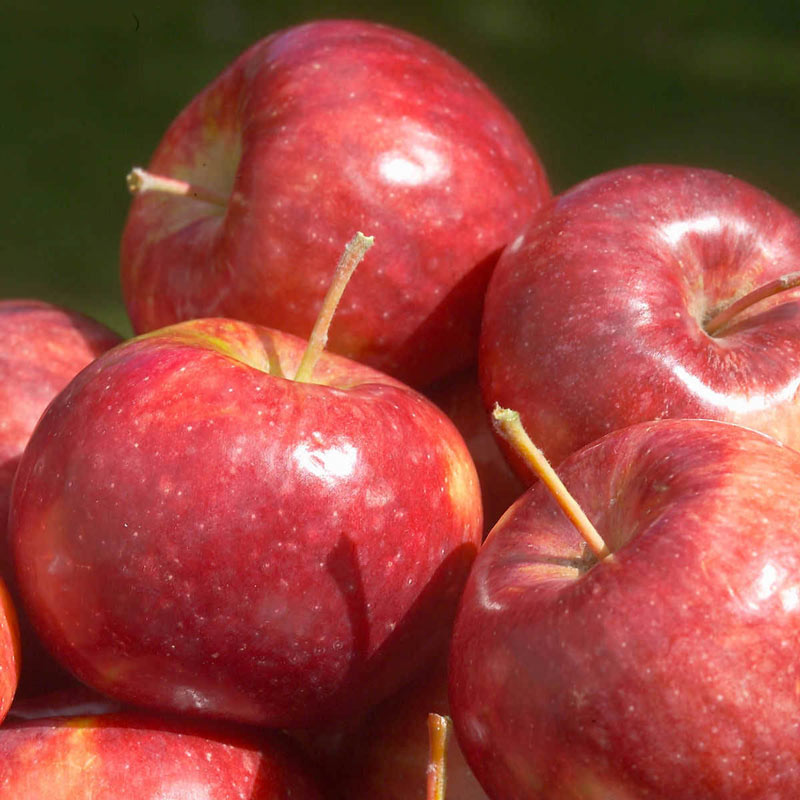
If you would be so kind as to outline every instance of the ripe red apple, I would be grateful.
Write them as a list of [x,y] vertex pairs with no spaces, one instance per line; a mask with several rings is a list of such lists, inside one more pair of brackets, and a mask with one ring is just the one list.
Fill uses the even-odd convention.
[[16,692],[20,675],[20,650],[19,631],[16,613],[9,593],[4,583],[0,578],[0,723],[5,718]]
[[559,468],[560,476],[613,554],[598,559],[539,482],[526,493],[492,531],[477,558],[460,605],[451,648],[450,696],[453,719],[466,758],[490,797],[553,799],[747,800],[800,797],[800,522],[796,499],[800,490],[800,454],[768,437],[737,425],[705,420],[663,420],[618,430],[572,455]]
[[463,437],[472,457],[480,481],[484,523],[484,531],[488,533],[500,517],[523,492],[525,487],[512,468],[498,445],[487,413],[484,407],[476,371],[474,367],[443,379],[427,387],[424,392],[453,422]]
[[554,199],[520,240],[502,254],[487,293],[480,351],[481,384],[487,408],[495,403],[518,410],[527,430],[553,463],[609,431],[637,422],[665,417],[703,417],[742,423],[800,448],[800,406],[795,399],[800,382],[800,308],[796,293],[779,293],[749,307],[720,328],[721,313],[755,289],[776,284],[800,265],[800,218],[765,193],[737,179],[712,171],[670,166],[637,166],[594,177]]
[[14,487],[10,525],[18,582],[36,628],[58,658],[88,685],[125,702],[279,727],[308,726],[363,710],[407,681],[447,639],[458,598],[481,537],[480,495],[474,467],[458,431],[432,403],[393,379],[341,357],[323,353],[310,381],[291,380],[307,343],[289,335],[232,320],[210,319],[184,323],[124,343],[86,368],[48,408],[22,457]]
[[193,317],[223,316],[252,321],[307,338],[327,285],[329,267],[353,228],[370,229],[378,238],[373,257],[378,267],[355,276],[331,330],[330,348],[420,386],[474,361],[485,287],[499,251],[520,232],[549,193],[542,165],[515,118],[471,72],[435,46],[407,33],[368,21],[316,21],[278,32],[249,48],[182,111],[166,132],[149,165],[150,172],[177,180],[191,198],[147,191],[134,199],[121,241],[121,269],[124,297],[134,329],[140,333]]
[[[10,556],[6,545],[8,512],[12,481],[21,455],[39,418],[47,405],[83,367],[121,340],[119,336],[101,324],[83,315],[36,300],[0,300],[0,577],[13,589],[13,573]],[[64,684],[66,677],[43,651],[25,617],[23,610],[19,608],[22,633],[24,669],[19,692],[25,694]]]
[[132,712],[94,716],[64,716],[9,723],[0,728],[0,791],[4,797],[20,800],[102,800],[125,797],[147,800],[210,798],[217,800],[285,800],[321,800],[322,796],[308,767],[300,761],[282,737],[215,724],[163,719]]

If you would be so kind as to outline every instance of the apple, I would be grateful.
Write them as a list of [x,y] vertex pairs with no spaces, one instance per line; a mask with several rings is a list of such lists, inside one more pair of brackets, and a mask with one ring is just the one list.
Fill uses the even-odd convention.
[[[795,399],[800,382],[800,309],[797,292],[781,292],[752,303],[768,291],[796,285],[800,251],[800,218],[765,193],[733,177],[712,171],[674,166],[632,166],[592,178],[554,199],[519,240],[503,252],[487,292],[480,348],[480,380],[487,409],[495,403],[518,410],[526,429],[553,463],[615,428],[662,417],[702,417],[734,422],[765,432],[792,446],[800,447],[800,406]],[[531,477],[517,458],[514,462],[528,481]]]
[[10,531],[18,581],[31,618],[55,656],[86,684],[122,702],[275,727],[309,727],[362,712],[409,680],[448,639],[458,598],[483,533],[478,478],[463,439],[445,415],[416,391],[368,367],[323,351],[309,367],[305,340],[236,320],[212,318],[183,323],[127,341],[83,370],[54,401],[40,421],[21,460],[13,490]]
[[476,468],[481,489],[485,534],[491,529],[500,517],[525,489],[525,485],[512,469],[499,446],[483,403],[475,366],[443,379],[425,388],[423,393],[446,413],[464,438]]
[[371,229],[379,238],[373,255],[378,267],[356,275],[331,330],[330,349],[421,386],[475,361],[483,296],[499,251],[517,236],[550,193],[542,164],[515,118],[471,71],[433,45],[406,32],[366,21],[330,20],[307,23],[278,32],[250,47],[189,103],[168,128],[146,171],[134,170],[129,183],[139,194],[133,201],[121,240],[121,272],[124,298],[135,332],[145,332],[194,317],[234,316],[307,338],[327,285],[329,266],[354,228]]
[[20,674],[20,650],[19,631],[16,612],[9,593],[2,579],[0,579],[0,723],[4,719],[11,705],[18,685]]
[[131,712],[83,716],[70,715],[6,723],[0,730],[0,792],[6,797],[21,800],[103,800],[128,796],[141,800],[161,800],[165,798],[213,798],[217,800],[283,800],[290,797],[299,800],[321,800],[322,795],[308,766],[299,759],[283,738],[274,734],[245,731],[224,724],[161,718]]
[[490,797],[545,800],[634,800],[745,800],[800,797],[800,523],[796,499],[800,490],[800,454],[767,436],[728,422],[678,419],[641,423],[611,433],[570,456],[558,469],[577,506],[564,505],[575,520],[581,510],[596,527],[581,534],[539,482],[520,498],[492,531],[475,561],[456,619],[450,657],[450,698],[454,726],[467,760]]
[[[6,545],[8,512],[12,481],[21,455],[39,418],[47,405],[83,367],[121,340],[119,336],[100,323],[81,314],[37,300],[21,299],[17,300],[0,300],[0,577],[13,589],[13,573],[10,554]],[[23,611],[18,605],[22,634],[24,667],[19,692],[23,694],[63,685],[67,679],[42,649],[27,621]]]

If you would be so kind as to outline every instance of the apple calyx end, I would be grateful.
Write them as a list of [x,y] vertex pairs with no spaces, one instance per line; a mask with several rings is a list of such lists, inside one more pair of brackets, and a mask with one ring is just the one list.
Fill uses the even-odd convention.
[[605,560],[611,557],[611,551],[594,526],[569,492],[543,453],[533,442],[524,427],[517,411],[503,408],[496,402],[492,414],[493,425],[495,429],[519,454],[533,471],[545,485],[556,502],[575,527],[597,560]]

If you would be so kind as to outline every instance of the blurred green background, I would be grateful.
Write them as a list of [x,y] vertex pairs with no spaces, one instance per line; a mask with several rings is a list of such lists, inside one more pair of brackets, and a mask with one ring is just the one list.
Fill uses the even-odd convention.
[[146,163],[165,129],[177,112],[245,47],[278,28],[319,17],[358,17],[387,22],[424,36],[452,53],[485,80],[516,114],[539,151],[556,192],[601,171],[638,162],[682,163],[721,169],[757,184],[800,211],[800,175],[797,168],[800,121],[800,2],[727,0],[635,3],[621,0],[586,2],[461,0],[422,7],[375,0],[371,3],[244,0],[214,0],[108,3],[86,1],[31,3],[7,10],[0,35],[3,178],[0,207],[3,260],[0,270],[0,297],[35,296],[82,310],[129,334],[119,289],[116,252],[129,200],[123,178],[132,164]]

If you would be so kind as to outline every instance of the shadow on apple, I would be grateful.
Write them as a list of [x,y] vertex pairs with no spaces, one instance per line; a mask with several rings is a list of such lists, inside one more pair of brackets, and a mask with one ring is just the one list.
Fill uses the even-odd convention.
[[[374,675],[387,676],[380,686],[370,686],[366,693],[369,707],[373,706],[387,695],[384,687],[390,684],[393,690],[398,689],[415,676],[406,676],[409,653],[418,666],[416,675],[446,646],[449,639],[459,597],[477,551],[476,545],[464,543],[452,551],[433,574],[416,601],[383,644],[370,656],[368,652],[370,635],[369,619],[355,544],[344,532],[327,559],[327,567],[345,599],[353,638],[353,654],[348,672],[340,686],[340,690],[328,699],[328,705],[333,708],[339,704],[339,695],[346,697],[352,692],[352,687],[369,685]],[[424,641],[419,641],[419,631],[427,627],[433,630],[429,623],[430,617],[438,621],[437,629]],[[370,709],[365,706],[362,714]]]

